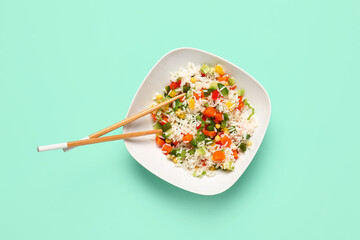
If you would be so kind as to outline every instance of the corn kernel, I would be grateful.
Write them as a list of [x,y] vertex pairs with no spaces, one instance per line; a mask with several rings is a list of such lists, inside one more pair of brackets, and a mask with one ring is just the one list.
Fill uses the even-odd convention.
[[171,143],[173,141],[169,139],[164,140],[167,142],[165,143]]
[[224,75],[225,74],[223,68],[219,65],[215,66],[216,73],[217,71],[220,75]]
[[224,86],[228,86],[229,84],[226,80],[223,84]]
[[185,113],[181,110],[179,108],[176,112],[176,114],[179,118],[184,119],[185,117]]
[[170,97],[175,97],[177,93],[175,92],[177,91],[171,90],[169,94]]
[[173,156],[170,154],[168,154],[167,157],[169,160],[173,160],[174,156]]
[[226,103],[227,108],[228,107],[230,111],[234,110],[235,106],[235,104],[229,101],[227,102]]
[[209,168],[210,171],[215,171],[216,169],[216,168],[212,166],[210,167]]
[[192,98],[191,97],[188,101],[190,110],[191,109],[194,109],[195,105],[195,100]]
[[163,108],[164,110],[168,110],[169,106],[169,103],[167,106],[166,104]]
[[193,83],[195,83],[197,81],[196,78],[193,77],[189,80]]
[[220,128],[220,124],[215,124],[215,126],[218,130]]
[[216,141],[214,142],[216,142],[220,141],[220,137],[221,136],[217,135],[214,140]]
[[177,158],[175,156],[172,161],[176,164],[177,162],[178,164]]
[[161,99],[163,98],[163,95],[159,94],[155,96],[157,97],[156,98],[160,100]]
[[229,133],[226,129],[224,132],[225,134],[229,134]]
[[247,141],[246,144],[247,146],[251,146],[252,145],[252,141]]
[[214,141],[211,145],[211,146],[215,146],[216,143]]

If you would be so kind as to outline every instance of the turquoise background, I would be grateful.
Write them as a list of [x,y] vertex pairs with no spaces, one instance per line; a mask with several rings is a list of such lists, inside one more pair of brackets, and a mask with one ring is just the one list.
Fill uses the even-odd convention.
[[[0,180],[0,239],[67,239],[221,239],[360,239],[359,146],[359,41],[359,1],[208,1],[148,1],[68,1],[15,0],[0,2],[1,151]],[[163,54],[171,50],[183,46],[199,48],[220,56],[236,64],[252,75],[268,90],[272,103],[272,115],[267,134],[254,160],[239,181],[228,191],[216,196],[200,196],[179,189],[152,175],[132,158],[121,141],[83,147],[65,154],[61,151],[37,153],[36,146],[78,139],[124,118],[133,96],[147,73]]]

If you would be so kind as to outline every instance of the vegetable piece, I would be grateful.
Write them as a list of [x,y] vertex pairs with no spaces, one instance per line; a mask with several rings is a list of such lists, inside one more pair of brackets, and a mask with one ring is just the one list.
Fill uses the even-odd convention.
[[216,109],[213,107],[209,107],[205,109],[203,113],[206,117],[214,117],[216,113]]
[[229,92],[229,90],[225,87],[227,86],[222,85],[224,84],[218,83],[218,86],[219,90],[223,96],[227,96]]
[[191,96],[192,97],[193,94],[191,90],[189,90],[188,92],[187,90],[186,97],[188,100]]
[[170,129],[171,129],[171,124],[168,122],[166,123],[162,126],[163,132],[165,132]]
[[225,159],[225,153],[223,151],[217,150],[219,151],[215,151],[213,155],[213,161],[221,161]]
[[158,122],[156,122],[153,126],[154,131],[155,130],[158,129],[162,129],[162,125]]
[[223,113],[223,116],[225,121],[229,120],[229,117],[227,113]]
[[230,146],[232,142],[230,138],[225,135],[223,135],[220,139],[221,143],[226,146]]
[[204,104],[205,107],[209,107],[209,104],[207,103]]
[[233,150],[233,155],[235,159],[238,159],[238,154],[237,150]]
[[247,148],[247,145],[245,143],[241,143],[239,147],[242,152],[245,152]]
[[163,117],[160,122],[160,124],[164,125],[165,124],[168,122],[168,118],[167,117]]
[[220,123],[223,119],[224,121],[223,114],[221,112],[216,112],[215,117],[215,122],[218,123]]
[[209,125],[214,125],[215,123],[213,119],[209,118],[205,120],[205,123]]
[[158,136],[157,135],[155,139],[157,144],[158,145],[161,147],[165,144],[165,141]]
[[203,89],[203,93],[204,97],[207,97],[212,93],[208,90],[210,89]]
[[229,77],[227,74],[225,75],[221,75],[223,76],[218,77],[218,81],[228,81]]
[[200,99],[200,95],[198,95],[198,94],[194,92],[193,94],[196,100]]
[[236,82],[235,82],[234,78],[229,78],[228,81],[229,85],[233,86]]
[[172,149],[172,146],[171,145],[166,143],[166,145],[165,143],[162,147],[162,152],[167,155],[168,154],[169,154]]
[[203,64],[200,69],[203,74],[206,74],[212,70],[210,68],[207,64]]
[[195,106],[195,100],[192,98],[191,97],[188,101],[189,105],[189,108],[193,110]]
[[156,114],[153,113],[151,114],[154,121],[157,121]]
[[171,90],[169,85],[167,87],[166,85],[164,89],[165,97],[170,91]]
[[215,66],[215,71],[219,73],[220,75],[224,75],[225,74],[223,69],[222,66],[218,65]]
[[183,92],[185,93],[190,90],[190,86],[188,85],[184,85],[183,88]]
[[185,143],[189,143],[193,138],[193,135],[191,134],[185,134],[187,135],[183,136],[183,140]]
[[197,79],[193,77],[189,80],[193,83],[194,83],[198,80]]
[[205,153],[205,147],[203,146],[199,148],[198,147],[197,151],[199,155],[205,155],[206,151]]
[[237,92],[237,93],[239,96],[243,96],[245,92],[245,90],[243,89],[239,89]]
[[196,149],[192,149],[187,152],[191,155],[193,155],[196,151]]
[[190,143],[193,147],[197,147],[197,141],[194,139],[193,138],[190,142]]
[[222,127],[220,128],[225,128],[226,127],[226,123],[228,122],[225,121],[221,121],[220,126]]
[[214,131],[214,127],[215,129],[214,125],[208,125],[207,128],[208,131]]
[[252,112],[247,119],[249,120],[254,114],[255,110],[252,106],[251,108],[251,106],[248,102],[247,99],[244,99],[244,103],[248,108],[252,110]]
[[177,94],[177,92],[173,90],[171,90],[169,94],[169,95],[171,98],[176,96]]
[[186,150],[182,150],[180,156],[181,159],[184,160],[186,156]]
[[217,90],[217,83],[218,82],[214,81],[210,83],[209,89],[211,92]]
[[216,90],[215,89],[212,93],[212,99],[215,100],[218,98],[219,94],[220,93]]
[[175,82],[171,82],[170,85],[170,89],[173,90],[180,87],[180,85],[179,84]]
[[216,136],[216,132],[215,131],[211,131],[204,129],[203,130],[204,135],[208,136],[212,138]]
[[247,134],[246,137],[247,140],[249,140],[251,136],[252,135]]
[[168,153],[174,156],[177,156],[179,151],[179,149],[172,148],[172,150]]

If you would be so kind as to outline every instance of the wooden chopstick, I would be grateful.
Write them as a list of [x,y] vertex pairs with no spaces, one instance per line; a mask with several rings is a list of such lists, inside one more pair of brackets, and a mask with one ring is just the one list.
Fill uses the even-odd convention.
[[70,147],[75,147],[85,145],[93,144],[97,143],[106,142],[123,139],[141,136],[153,134],[162,134],[162,129],[158,129],[154,130],[151,130],[139,132],[130,133],[115,135],[96,138],[87,139],[74,141],[63,143],[48,145],[44,146],[40,146],[37,148],[38,152],[46,151],[51,150],[62,149]]
[[[131,122],[148,114],[154,111],[171,103],[176,100],[181,98],[185,96],[185,92],[172,98],[157,105],[147,109],[128,118],[114,124],[99,131],[92,134],[87,137],[83,138],[84,139],[88,139],[97,138],[108,133],[125,125]],[[70,150],[73,148],[70,147],[62,149],[66,152]]]

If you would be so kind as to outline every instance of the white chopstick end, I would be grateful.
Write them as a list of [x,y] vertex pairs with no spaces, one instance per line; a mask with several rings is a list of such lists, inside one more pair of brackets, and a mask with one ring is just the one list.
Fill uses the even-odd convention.
[[50,145],[42,146],[37,147],[37,151],[39,152],[53,150],[59,149],[63,149],[68,147],[68,144],[66,143],[60,143],[58,144],[54,144]]

